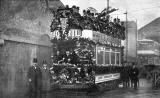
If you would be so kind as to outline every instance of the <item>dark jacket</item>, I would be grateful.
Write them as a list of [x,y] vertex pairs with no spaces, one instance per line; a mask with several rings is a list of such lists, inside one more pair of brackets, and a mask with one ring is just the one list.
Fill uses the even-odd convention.
[[[64,62],[67,63],[71,63],[72,57],[72,55],[71,54],[67,55],[66,54],[62,57],[64,58]],[[70,58],[70,62],[69,60]]]
[[136,68],[132,68],[131,71],[131,80],[138,80],[139,71],[138,68],[134,67]]
[[28,75],[27,73],[28,79],[31,79],[30,83],[29,81],[29,85],[30,89],[34,92],[38,92],[36,91],[41,89],[41,87],[42,73],[40,68],[38,67],[35,68],[34,66],[31,66],[28,71]]
[[53,62],[55,63],[59,63],[57,62],[60,61],[63,59],[63,55],[61,54],[57,55],[55,55],[54,58]]
[[50,71],[48,67],[45,69],[43,67],[41,68],[42,74],[42,90],[45,91],[49,91],[50,89],[50,83],[51,75]]

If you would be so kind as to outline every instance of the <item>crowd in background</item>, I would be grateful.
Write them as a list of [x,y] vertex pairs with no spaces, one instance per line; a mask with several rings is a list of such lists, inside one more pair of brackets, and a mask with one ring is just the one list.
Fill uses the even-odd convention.
[[134,87],[136,90],[139,85],[139,76],[138,78],[139,74],[139,70],[136,66],[135,63],[132,63],[131,67],[130,65],[129,67],[126,63],[122,68],[121,73],[121,80],[123,84],[123,87]]

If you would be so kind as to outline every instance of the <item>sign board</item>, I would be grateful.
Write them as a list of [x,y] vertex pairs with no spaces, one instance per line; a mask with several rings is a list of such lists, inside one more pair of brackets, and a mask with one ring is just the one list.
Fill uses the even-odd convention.
[[[78,29],[70,29],[69,34],[68,32],[68,36],[73,38],[74,37],[78,37],[87,38],[96,42],[99,42],[105,44],[111,44],[115,46],[121,46],[121,40],[116,38],[114,38],[105,34],[101,33],[97,31],[88,30],[84,30],[82,31]],[[59,30],[52,32],[52,36],[54,36],[52,38],[56,37],[59,38],[60,36],[59,32],[57,31]],[[64,17],[64,20],[62,17],[61,21],[64,21],[62,23],[62,27],[66,28],[64,27],[66,27],[66,21],[67,21]]]
[[87,30],[83,30],[82,33],[82,37],[87,38],[88,38],[97,42],[104,43],[112,44],[116,46],[121,46],[121,40],[116,38],[114,38],[105,34],[101,33],[97,31]]
[[95,78],[95,83],[99,83],[108,81],[115,80],[120,78],[120,73],[113,73],[115,74],[110,74],[96,75]]

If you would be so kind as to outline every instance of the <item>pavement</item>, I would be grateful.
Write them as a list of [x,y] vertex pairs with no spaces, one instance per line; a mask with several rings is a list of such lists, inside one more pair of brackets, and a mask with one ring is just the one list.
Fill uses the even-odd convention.
[[103,93],[94,93],[89,95],[83,94],[78,95],[80,94],[75,95],[77,94],[71,95],[66,95],[62,93],[61,94],[59,93],[55,94],[57,93],[53,93],[49,94],[50,95],[46,98],[160,98],[160,90],[153,90],[151,84],[151,82],[145,79],[140,79],[140,87],[136,90],[132,88],[120,88],[116,90],[101,92]]

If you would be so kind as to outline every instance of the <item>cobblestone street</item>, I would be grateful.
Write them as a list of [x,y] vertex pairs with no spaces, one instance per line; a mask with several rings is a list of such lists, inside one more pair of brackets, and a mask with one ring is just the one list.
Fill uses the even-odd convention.
[[98,93],[97,95],[96,93],[89,95],[82,95],[84,94],[80,95],[76,96],[76,95],[69,96],[61,94],[57,94],[57,95],[52,93],[49,98],[107,98],[105,97],[110,98],[159,98],[160,94],[160,91],[158,90],[153,90],[151,86],[151,82],[144,79],[141,79],[140,82],[140,87],[136,90],[135,90],[132,88],[127,88],[125,89],[121,88],[117,90],[109,91],[104,92],[100,94]]

